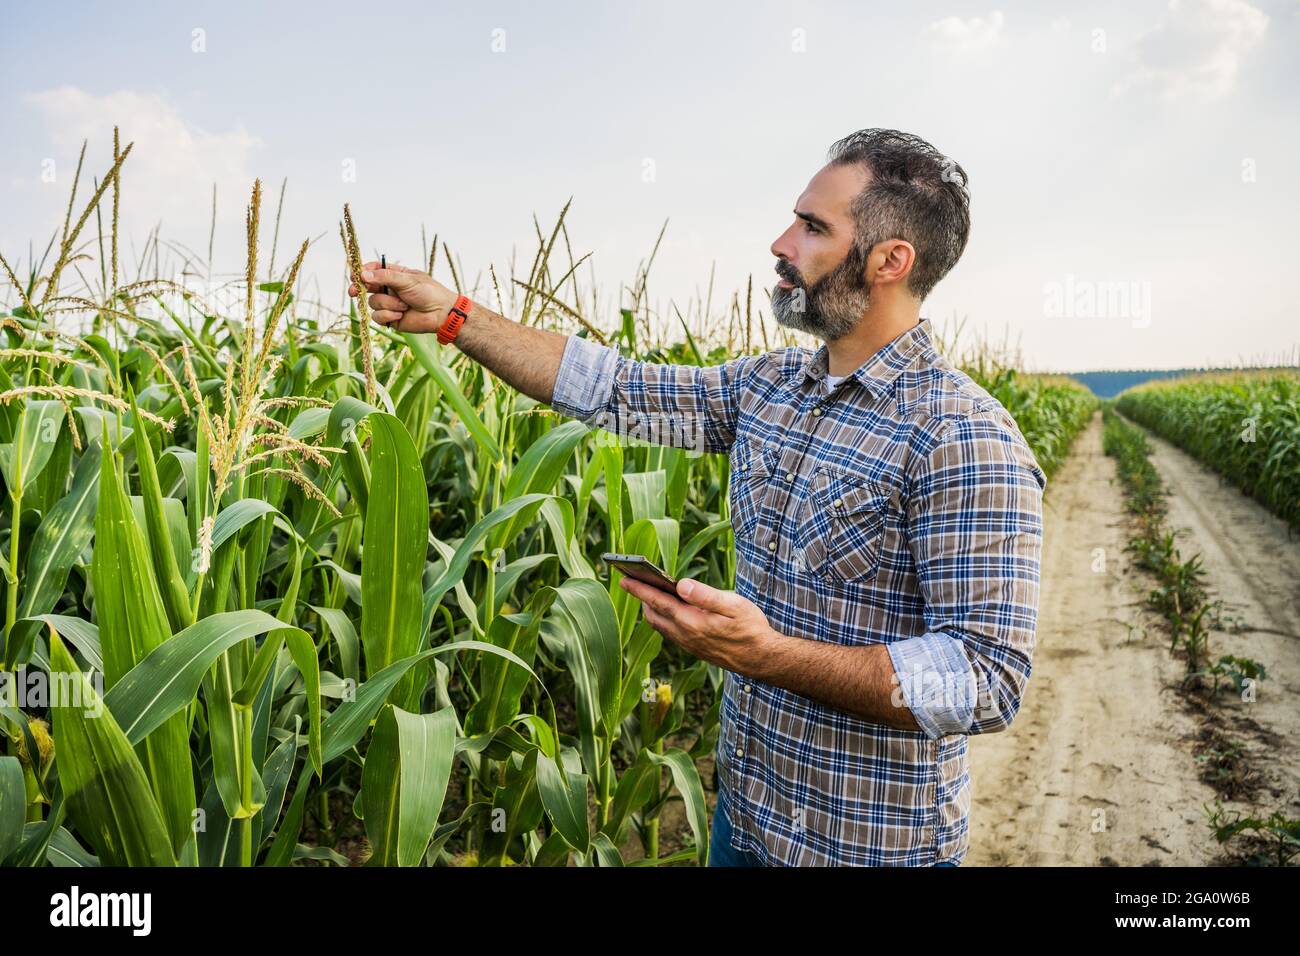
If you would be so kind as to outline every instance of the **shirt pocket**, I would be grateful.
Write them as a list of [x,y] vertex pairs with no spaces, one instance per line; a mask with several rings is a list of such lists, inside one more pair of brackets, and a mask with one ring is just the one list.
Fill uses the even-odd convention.
[[780,450],[758,439],[748,438],[737,440],[733,445],[731,459],[730,491],[731,521],[734,534],[738,538],[747,538],[752,536],[757,526],[763,504],[767,496],[771,480],[779,464]]
[[865,583],[874,578],[880,568],[882,546],[892,494],[888,487],[865,477],[833,471],[821,466],[814,472],[799,522],[803,560],[808,572],[829,582],[842,583]]

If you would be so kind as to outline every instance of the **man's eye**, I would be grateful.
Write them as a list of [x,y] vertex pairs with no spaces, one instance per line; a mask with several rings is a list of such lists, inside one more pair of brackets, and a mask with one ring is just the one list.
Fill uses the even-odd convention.
[[806,232],[815,233],[817,230],[815,226],[811,223],[806,221],[804,223]]

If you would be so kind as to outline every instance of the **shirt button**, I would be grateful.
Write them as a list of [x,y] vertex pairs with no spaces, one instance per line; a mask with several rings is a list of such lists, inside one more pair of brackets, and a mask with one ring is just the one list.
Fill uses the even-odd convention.
[[750,693],[752,690],[752,685],[748,684],[744,684],[744,689],[745,693]]
[[813,408],[811,413],[813,417],[820,417],[823,411],[819,408]]
[[842,499],[837,498],[833,502],[833,507],[837,508],[841,508],[843,504]]
[[795,475],[791,472],[786,474],[785,479],[788,483],[792,483],[795,479]]
[[776,540],[771,540],[768,545],[768,550],[772,552],[776,551],[778,546]]
[[743,757],[744,753],[743,748],[737,747],[735,752],[737,757]]

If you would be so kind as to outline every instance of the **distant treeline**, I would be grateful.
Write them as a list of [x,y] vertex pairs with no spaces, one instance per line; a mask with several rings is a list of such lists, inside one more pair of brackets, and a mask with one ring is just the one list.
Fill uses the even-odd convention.
[[1232,369],[1183,368],[1179,369],[1149,370],[1121,370],[1066,373],[1070,377],[1080,382],[1101,398],[1115,397],[1128,388],[1149,381],[1202,373],[1210,371],[1232,371]]

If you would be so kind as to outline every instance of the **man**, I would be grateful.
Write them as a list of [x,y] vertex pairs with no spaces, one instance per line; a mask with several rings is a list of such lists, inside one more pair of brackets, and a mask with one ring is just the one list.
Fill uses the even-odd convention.
[[[505,381],[559,411],[615,432],[656,420],[663,444],[698,444],[731,454],[731,518],[738,552],[735,593],[684,579],[675,597],[624,577],[621,586],[641,600],[646,620],[669,640],[726,671],[716,760],[720,784],[711,855],[719,865],[959,865],[969,845],[968,735],[1005,730],[1018,710],[1035,644],[1044,475],[1011,416],[995,399],[936,352],[919,305],[962,255],[970,229],[966,172],[917,136],[869,128],[838,141],[795,205],[793,223],[772,245],[779,280],[772,297],[776,321],[825,340],[817,351],[793,347],[705,368],[635,362],[593,342],[511,322],[474,302],[454,343]],[[364,274],[376,322],[422,333],[441,328],[457,296],[422,272],[369,265]]]

